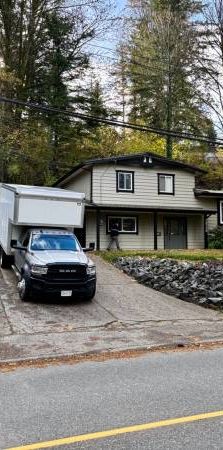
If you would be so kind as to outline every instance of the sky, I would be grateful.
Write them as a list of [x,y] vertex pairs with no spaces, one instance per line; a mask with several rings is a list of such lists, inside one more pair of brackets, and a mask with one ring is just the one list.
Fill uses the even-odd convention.
[[114,16],[120,18],[120,21],[116,24],[110,29],[106,32],[97,37],[93,40],[87,45],[87,49],[91,56],[91,63],[93,67],[87,75],[88,80],[92,76],[98,80],[99,80],[105,92],[107,103],[110,107],[114,106],[114,92],[111,86],[111,72],[114,65],[117,61],[116,47],[121,38],[122,32],[122,25],[121,18],[125,18],[124,17],[126,13],[125,9],[127,0],[111,0],[113,5],[112,11]]

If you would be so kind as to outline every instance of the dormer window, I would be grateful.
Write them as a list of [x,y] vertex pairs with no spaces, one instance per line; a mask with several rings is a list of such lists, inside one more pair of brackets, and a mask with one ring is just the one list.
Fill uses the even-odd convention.
[[130,171],[116,171],[116,188],[117,192],[134,192],[134,172]]
[[174,195],[175,191],[174,181],[175,176],[171,174],[167,174],[159,173],[158,176],[158,194],[161,194]]

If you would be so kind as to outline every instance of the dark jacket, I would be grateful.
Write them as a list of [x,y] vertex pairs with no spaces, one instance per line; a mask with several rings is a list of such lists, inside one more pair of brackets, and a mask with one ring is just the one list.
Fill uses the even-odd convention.
[[119,235],[119,231],[117,227],[115,226],[113,226],[110,231],[110,235],[111,237],[115,237]]

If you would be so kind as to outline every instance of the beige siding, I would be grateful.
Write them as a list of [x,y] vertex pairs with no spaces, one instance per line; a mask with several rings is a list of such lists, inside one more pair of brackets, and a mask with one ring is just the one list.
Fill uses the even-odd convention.
[[[132,211],[132,216],[138,216],[138,234],[120,234],[119,239],[120,245],[122,249],[153,249],[154,242],[153,235],[153,218],[152,214],[148,214],[144,213],[140,214],[136,214]],[[86,215],[86,236],[87,246],[91,242],[95,242],[96,246],[96,217],[95,213],[89,211]],[[108,215],[116,217],[120,215],[125,216],[125,213],[122,214],[118,213],[104,212],[106,213],[101,214],[100,237],[101,250],[106,249],[108,245],[109,241],[109,234],[106,233],[106,221]],[[131,212],[128,213],[131,215]]]
[[88,171],[83,171],[78,175],[71,181],[70,181],[65,185],[63,185],[63,188],[71,190],[78,192],[85,193],[86,199],[86,200],[90,200],[91,184],[91,173]]
[[213,229],[217,227],[218,223],[218,219],[217,214],[213,215],[212,215],[208,218],[207,223],[207,231],[211,231]]
[[[180,170],[172,170],[160,168],[153,168],[149,169],[136,167],[134,179],[135,193],[120,192],[116,192],[116,169],[121,170],[128,170],[128,166],[117,166],[105,165],[94,166],[93,171],[93,201],[98,204],[132,206],[170,207],[170,206],[182,208],[216,208],[216,200],[212,199],[197,199],[194,195],[195,179],[194,174]],[[175,174],[175,195],[158,195],[158,186],[157,173],[164,173]],[[134,167],[129,167],[129,170],[134,170]]]
[[188,249],[200,249],[204,248],[204,220],[203,216],[199,215],[201,216],[189,216],[187,222],[188,242]]
[[[123,249],[134,249],[153,248],[153,219],[151,214],[138,214],[138,234],[120,234],[119,237],[120,247]],[[101,236],[101,249],[106,249],[108,245],[109,240],[109,236],[106,232],[106,215],[117,215],[112,213],[105,214],[102,215]],[[121,215],[125,216],[125,212]],[[133,216],[137,214],[132,213]]]
[[[144,213],[138,214],[129,212],[129,215],[138,216],[138,234],[120,234],[119,239],[120,245],[123,250],[128,249],[154,249],[154,241],[153,214]],[[204,248],[204,227],[203,216],[199,215],[187,216],[187,232],[188,248],[191,249]],[[90,242],[94,242],[96,248],[96,216],[95,212],[88,211],[86,214],[86,245],[88,246]],[[125,212],[116,214],[108,212],[101,214],[100,237],[100,241],[101,251],[107,248],[109,241],[109,236],[106,232],[106,225],[107,215],[110,215],[118,217],[120,215],[125,216]],[[157,240],[159,250],[164,249],[164,216],[160,214],[158,217],[158,223],[157,227],[158,235]]]

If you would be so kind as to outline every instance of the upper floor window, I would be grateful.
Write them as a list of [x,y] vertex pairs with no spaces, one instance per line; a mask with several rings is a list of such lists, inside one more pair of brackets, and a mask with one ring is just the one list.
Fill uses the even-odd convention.
[[170,174],[158,174],[158,194],[165,194],[174,195],[175,193],[175,188],[174,184],[175,178],[174,180],[174,175]]
[[134,172],[130,171],[116,171],[116,188],[117,192],[134,192]]

